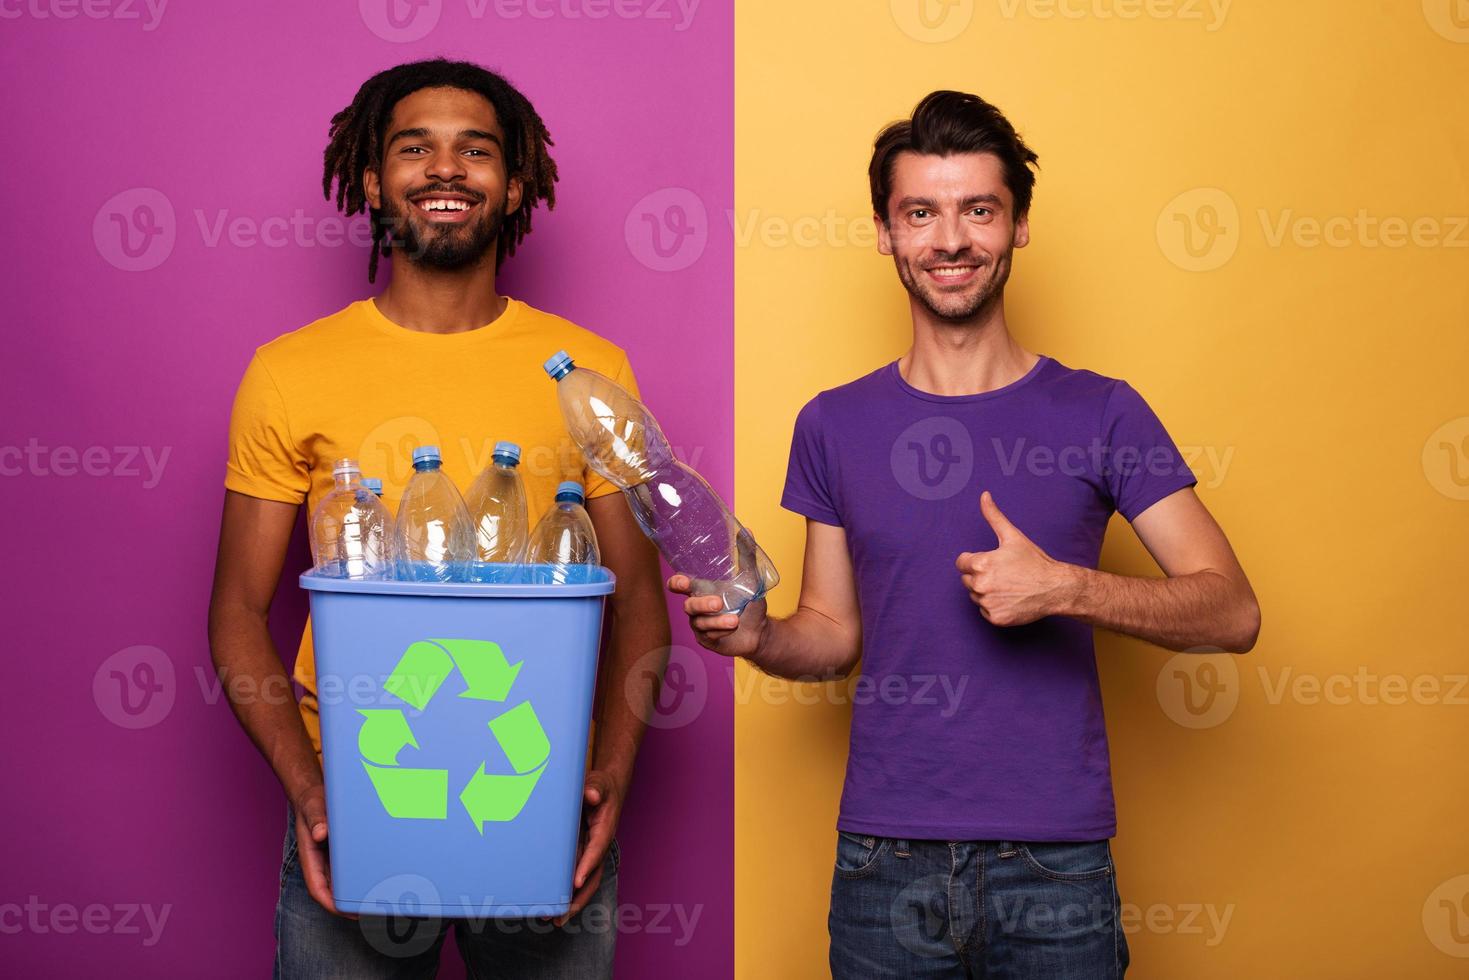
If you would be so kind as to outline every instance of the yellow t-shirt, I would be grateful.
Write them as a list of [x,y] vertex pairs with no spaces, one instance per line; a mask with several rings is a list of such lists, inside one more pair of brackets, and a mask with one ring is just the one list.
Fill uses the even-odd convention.
[[[410,330],[389,321],[369,298],[258,347],[239,386],[231,416],[226,488],[253,497],[308,505],[308,513],[333,485],[332,465],[341,456],[358,460],[364,477],[382,478],[385,502],[394,513],[412,470],[410,453],[418,445],[439,445],[445,471],[463,492],[490,461],[494,444],[504,439],[518,444],[531,524],[553,503],[556,485],[565,479],[583,482],[589,499],[618,490],[589,469],[567,431],[557,402],[556,387],[541,365],[564,348],[579,365],[612,377],[636,394],[637,386],[625,352],[615,345],[563,319],[510,298],[502,316],[478,330],[445,335]],[[307,622],[293,676],[304,689],[300,712],[318,754],[321,749],[311,629]]]

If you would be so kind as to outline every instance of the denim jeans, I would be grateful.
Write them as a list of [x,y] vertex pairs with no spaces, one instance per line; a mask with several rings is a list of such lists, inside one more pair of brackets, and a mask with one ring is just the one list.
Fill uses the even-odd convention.
[[829,917],[831,971],[835,980],[890,978],[984,978],[988,980],[1111,980],[1122,977],[1130,959],[1121,924],[1116,878],[1108,841],[1065,843],[903,840],[839,832]]
[[454,919],[365,916],[355,920],[338,917],[320,906],[308,893],[298,859],[294,815],[289,813],[280,874],[281,886],[275,921],[277,952],[274,975],[277,980],[401,980],[436,977],[443,940],[451,927],[469,978],[506,978],[510,980],[570,980],[574,978],[611,978],[615,942],[616,892],[620,853],[615,840],[603,864],[602,881],[588,905],[561,927],[540,919]]

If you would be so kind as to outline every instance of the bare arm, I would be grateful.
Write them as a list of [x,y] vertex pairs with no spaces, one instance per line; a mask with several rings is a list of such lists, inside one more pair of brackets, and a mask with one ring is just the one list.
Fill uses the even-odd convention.
[[647,721],[654,712],[671,641],[670,629],[662,592],[657,552],[638,527],[621,492],[590,499],[586,507],[595,529],[603,561],[617,578],[617,587],[609,602],[609,640],[600,662],[592,766],[587,778],[584,800],[589,809],[586,840],[574,876],[576,895],[562,922],[580,910],[599,886],[603,859],[614,835]]
[[1134,520],[1133,527],[1166,576],[1162,578],[1128,577],[1053,560],[1006,519],[987,492],[982,498],[981,507],[1000,541],[994,551],[961,554],[956,563],[971,597],[989,621],[1001,626],[1019,625],[1050,615],[1065,615],[1174,650],[1208,647],[1243,653],[1254,647],[1260,625],[1260,610],[1252,589],[1225,535],[1191,488],[1174,493],[1153,505]]
[[327,825],[320,764],[302,721],[284,665],[267,629],[268,610],[280,579],[285,554],[299,505],[254,498],[228,490],[225,496],[208,623],[212,659],[236,717],[273,770],[297,813],[298,846],[308,889],[317,901],[335,912],[330,895],[325,846]]
[[1131,635],[1174,651],[1208,645],[1232,652],[1247,652],[1254,647],[1260,626],[1260,610],[1252,588],[1222,529],[1191,488],[1163,499],[1133,520],[1134,531],[1167,577],[1162,579],[1129,577],[1088,569],[1078,569],[1076,590],[1064,613],[1099,627]]
[[675,574],[668,582],[670,590],[690,597],[683,604],[701,645],[725,656],[744,657],[766,673],[797,680],[822,680],[845,677],[853,671],[861,657],[861,620],[854,575],[844,529],[808,519],[802,583],[797,610],[787,618],[768,618],[764,599],[750,604],[740,615],[718,614],[723,602],[716,596],[692,596],[689,577]]

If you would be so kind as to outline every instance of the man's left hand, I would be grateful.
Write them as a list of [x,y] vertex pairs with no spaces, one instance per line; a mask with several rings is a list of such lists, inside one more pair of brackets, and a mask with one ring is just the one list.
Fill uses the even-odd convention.
[[962,553],[955,562],[963,584],[987,621],[997,626],[1024,625],[1063,611],[1079,586],[1075,566],[1054,560],[1008,520],[998,507],[988,490],[981,495],[981,511],[997,537],[997,547],[990,551]]
[[586,775],[584,791],[584,812],[585,832],[577,863],[573,881],[575,891],[568,911],[555,919],[555,924],[560,927],[585,907],[601,883],[604,860],[616,831],[626,788],[623,782],[607,771],[593,770]]

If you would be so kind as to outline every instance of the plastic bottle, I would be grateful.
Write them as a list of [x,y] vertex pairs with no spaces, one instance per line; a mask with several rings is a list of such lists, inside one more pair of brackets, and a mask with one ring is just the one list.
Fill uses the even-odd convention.
[[315,573],[325,576],[355,579],[387,578],[391,575],[390,542],[391,516],[384,505],[361,481],[360,469],[355,461],[344,458],[336,461],[333,468],[334,486],[318,504],[311,516],[309,532]]
[[584,506],[584,490],[580,483],[568,481],[559,484],[553,505],[542,517],[531,534],[528,555],[530,580],[537,583],[572,584],[590,582],[591,569],[601,564],[594,526]]
[[547,361],[544,369],[558,384],[558,397],[568,429],[591,467],[623,490],[634,517],[674,571],[692,579],[694,593],[720,595],[726,612],[739,613],[750,602],[762,597],[779,582],[778,572],[758,544],[703,478],[692,468],[677,460],[654,416],[634,396],[611,379],[590,369],[578,368],[564,350]]
[[424,581],[453,581],[467,578],[469,563],[474,555],[474,536],[468,513],[457,488],[441,468],[441,456],[437,446],[422,446],[414,449],[412,455],[414,472],[405,489],[399,507],[393,536],[398,576],[405,579]]
[[[513,442],[500,442],[495,445],[490,465],[476,478],[466,496],[466,502],[476,539],[475,562],[507,565],[524,562],[528,531],[527,505],[523,483],[517,467],[520,459],[520,447]],[[489,570],[492,577],[497,570]]]

